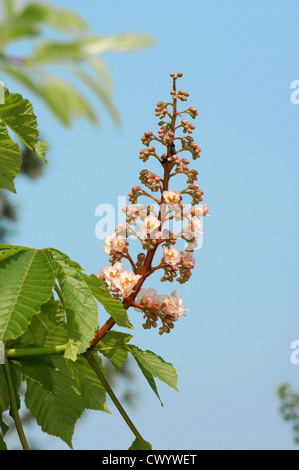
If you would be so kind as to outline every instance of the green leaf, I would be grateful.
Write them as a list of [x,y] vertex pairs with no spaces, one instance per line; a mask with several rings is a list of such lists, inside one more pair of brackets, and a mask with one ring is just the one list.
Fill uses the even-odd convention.
[[113,299],[106,285],[102,280],[97,278],[94,274],[90,275],[84,275],[83,276],[86,282],[90,288],[95,298],[102,304],[104,308],[107,312],[114,320],[118,326],[130,329],[135,329],[129,320],[127,312],[123,305],[121,301]]
[[112,35],[102,36],[98,35],[93,37],[86,38],[81,47],[85,54],[93,56],[109,52],[130,52],[142,49],[154,45],[154,40],[152,36],[146,34],[140,33],[123,32]]
[[11,138],[8,133],[6,126],[0,121],[0,188],[3,188],[15,193],[14,179],[18,173],[19,173],[22,161],[22,155],[18,145]]
[[[145,449],[141,442],[136,437],[132,444],[129,448],[128,450],[147,450],[149,449]],[[152,448],[151,444],[147,441],[145,441],[148,445],[150,450]]]
[[70,61],[85,61],[88,57],[92,57],[109,52],[126,52],[135,51],[153,45],[153,37],[145,34],[137,33],[127,33],[125,32],[113,35],[100,35],[88,36],[68,41],[56,40],[50,40],[38,45],[32,55],[26,61],[27,64],[32,65],[38,63],[47,62]]
[[0,427],[3,437],[9,429],[9,426],[5,423],[3,421],[1,415],[0,418]]
[[93,123],[97,123],[97,116],[94,108],[87,98],[70,82],[58,77],[52,78],[47,77],[43,84],[39,88],[39,93],[41,97],[48,105],[58,118],[66,125],[70,125],[75,118],[87,118]]
[[55,7],[49,3],[42,3],[32,2],[25,6],[18,17],[18,22],[28,23],[32,26],[49,26],[64,32],[83,32],[87,27],[87,25],[83,18],[74,11],[70,9]]
[[41,311],[36,315],[32,319],[20,341],[23,344],[29,344],[27,345],[35,344],[39,346],[43,346],[49,332],[53,330],[53,328],[61,324],[64,325],[65,319],[65,315],[62,307],[59,301],[51,299],[49,301],[41,306]]
[[98,80],[94,78],[89,74],[82,70],[78,69],[74,72],[78,78],[95,94],[105,108],[107,112],[110,116],[115,125],[118,126],[121,124],[121,118],[119,113],[110,96],[104,88],[99,84]]
[[175,370],[172,364],[165,362],[162,358],[151,351],[148,350],[144,351],[133,345],[126,345],[127,348],[134,358],[149,384],[161,402],[161,400],[159,396],[154,378],[155,377],[162,381],[177,391],[177,375]]
[[5,16],[6,20],[7,20],[13,16],[15,15],[18,10],[19,3],[18,0],[5,0],[1,3],[3,3],[3,12]]
[[53,386],[53,392],[34,381],[27,379],[27,389],[25,395],[25,403],[27,407],[31,412],[44,432],[59,437],[72,448],[72,437],[76,421],[81,415],[84,409],[83,400],[71,375],[67,367],[63,358],[55,356],[51,358],[56,369],[48,369],[50,374]]
[[5,374],[3,365],[0,365],[0,414],[1,414],[9,408],[10,404],[9,392],[8,388]]
[[0,309],[0,340],[13,339],[18,337],[24,332],[32,317],[39,312],[42,304],[48,301],[51,295],[54,284],[54,274],[47,258],[40,250],[26,249],[2,260],[0,267],[0,296],[1,300]]
[[[76,361],[71,361],[66,359],[66,363],[74,379],[83,398],[85,408],[90,409],[98,410],[110,413],[106,403],[106,391],[95,372],[84,357],[79,356]],[[100,357],[93,353],[92,354],[102,372],[105,376],[105,370],[102,364]]]
[[7,447],[2,435],[1,433],[0,435],[0,450],[7,450]]
[[17,253],[20,251],[23,251],[29,249],[29,248],[19,246],[9,245],[0,244],[0,261]]
[[128,350],[124,346],[131,340],[132,336],[128,334],[120,332],[114,331],[108,331],[104,337],[99,344],[97,349],[106,357],[110,360],[114,367],[117,372],[126,360],[128,355]]
[[49,330],[44,343],[44,347],[53,347],[61,345],[65,345],[68,341],[68,336],[67,327],[66,323],[62,323],[54,326]]
[[53,391],[53,386],[51,376],[49,373],[49,368],[54,368],[51,358],[46,356],[39,356],[41,357],[23,358],[20,360],[13,359],[12,363],[17,366],[22,373],[25,380],[31,380],[39,384],[44,388],[48,390]]
[[37,120],[31,104],[28,99],[23,99],[22,95],[15,93],[11,93],[5,88],[5,100],[3,104],[0,104],[0,120],[11,129],[26,146],[35,153],[36,156],[41,158],[46,162],[45,153],[47,145],[47,142],[38,141],[39,132],[37,128]]
[[42,251],[48,256],[55,271],[61,290],[61,295],[66,316],[67,323],[68,341],[65,353],[65,357],[73,360],[77,359],[77,354],[82,353],[88,348],[93,338],[98,327],[98,307],[89,287],[82,276],[80,266],[72,261],[64,254],[54,249],[50,248]]
[[36,47],[34,51],[31,56],[26,59],[26,64],[32,66],[37,64],[54,62],[56,64],[63,61],[72,61],[79,62],[84,60],[86,55],[82,50],[82,46],[86,40],[84,38],[67,41],[63,40],[53,41],[54,40],[45,41]]

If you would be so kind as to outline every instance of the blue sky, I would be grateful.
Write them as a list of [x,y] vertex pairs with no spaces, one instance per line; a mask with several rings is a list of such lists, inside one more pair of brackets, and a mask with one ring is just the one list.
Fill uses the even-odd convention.
[[[298,142],[299,106],[291,103],[291,81],[299,79],[298,56],[298,2],[293,0],[191,1],[187,3],[166,0],[146,2],[127,0],[96,1],[58,0],[50,3],[74,8],[88,21],[93,33],[109,34],[125,31],[148,33],[156,39],[155,45],[148,49],[128,54],[104,54],[114,81],[114,100],[122,116],[123,126],[117,130],[99,106],[102,122],[97,128],[82,120],[69,129],[62,128],[35,97],[26,92],[38,116],[42,137],[49,141],[48,166],[42,178],[34,182],[19,177],[16,181],[17,194],[11,197],[20,208],[20,221],[10,242],[39,248],[52,246],[65,252],[92,274],[108,262],[95,236],[95,207],[101,203],[117,204],[117,195],[126,195],[138,181],[139,170],[147,167],[138,159],[143,131],[158,129],[154,111],[157,101],[168,99],[171,84],[169,72],[184,72],[179,86],[190,93],[189,104],[199,109],[194,138],[202,150],[202,157],[192,165],[199,171],[199,184],[212,215],[205,222],[205,235],[202,249],[196,253],[198,266],[188,284],[176,286],[190,310],[169,335],[158,336],[157,331],[144,331],[136,312],[132,311],[130,317],[135,326],[134,343],[143,349],[150,349],[175,366],[179,378],[178,393],[158,382],[163,408],[138,372],[132,386],[138,395],[137,406],[127,410],[144,438],[152,443],[154,449],[294,449],[291,428],[279,417],[276,390],[281,382],[287,380],[299,390],[298,367],[290,363],[290,342],[298,338],[298,216]],[[134,438],[111,404],[112,416],[97,412],[88,414],[78,425],[73,439],[74,449],[127,449]],[[44,446],[53,449],[65,449],[64,443],[45,437]],[[162,291],[173,289],[155,280],[146,286]],[[21,88],[7,82],[13,91]]]

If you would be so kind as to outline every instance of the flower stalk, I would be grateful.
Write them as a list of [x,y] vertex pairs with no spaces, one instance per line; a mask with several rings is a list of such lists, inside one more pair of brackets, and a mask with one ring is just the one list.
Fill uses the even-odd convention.
[[[110,264],[101,269],[97,276],[105,281],[113,297],[121,300],[126,310],[132,306],[138,313],[142,312],[145,320],[144,328],[157,327],[159,320],[162,325],[159,329],[159,333],[170,332],[181,315],[185,315],[186,308],[180,295],[174,290],[171,295],[159,295],[155,289],[144,289],[143,284],[150,275],[159,269],[164,271],[161,282],[173,282],[175,278],[181,285],[190,279],[195,263],[193,253],[198,245],[202,217],[207,215],[208,209],[206,203],[199,207],[202,200],[203,192],[196,182],[198,178],[198,170],[189,168],[189,159],[177,156],[182,152],[189,152],[195,161],[199,156],[201,151],[192,136],[195,126],[185,118],[185,114],[195,119],[198,114],[196,107],[186,108],[182,111],[178,111],[178,101],[186,102],[190,94],[177,88],[177,79],[182,77],[182,73],[172,74],[171,102],[158,102],[154,114],[159,118],[157,134],[147,130],[140,139],[146,148],[141,150],[139,157],[145,163],[152,157],[160,162],[163,174],[159,175],[148,169],[141,170],[139,180],[149,190],[144,190],[138,185],[133,187],[129,193],[130,204],[122,209],[126,216],[126,224],[116,227],[115,232],[105,239],[105,252],[110,255]],[[142,251],[138,254],[136,262],[130,255],[128,237],[134,233],[141,243]],[[109,318],[96,334],[90,347],[95,346],[114,325],[113,319]],[[175,190],[169,188],[171,178],[183,174],[187,177],[187,187]],[[187,223],[176,233],[169,229],[169,222]],[[153,260],[160,246],[162,250],[162,257],[157,265],[153,267]],[[185,251],[179,251],[175,246],[179,238],[185,241]],[[137,205],[139,198],[148,198],[155,203]],[[190,209],[183,201],[183,197],[191,197]],[[128,260],[132,271],[126,270],[122,260]],[[152,143],[158,144],[162,149],[161,154]],[[176,136],[177,131],[182,131],[183,136]],[[154,197],[149,191],[160,195]],[[135,229],[139,220],[139,230]],[[181,148],[175,148],[179,142]],[[179,117],[181,123],[176,123]]]

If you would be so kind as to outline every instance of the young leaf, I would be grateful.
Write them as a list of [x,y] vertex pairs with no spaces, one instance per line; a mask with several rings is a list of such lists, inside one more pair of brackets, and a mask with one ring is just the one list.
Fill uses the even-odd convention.
[[3,104],[0,104],[0,120],[13,131],[26,146],[35,153],[36,156],[41,158],[46,162],[45,153],[47,145],[47,142],[38,141],[39,132],[37,128],[37,120],[33,110],[33,108],[29,100],[23,98],[21,94],[15,93],[11,93],[5,88],[5,99]]
[[[143,445],[141,443],[136,437],[132,444],[129,448],[128,450],[149,450],[147,449],[145,449]],[[152,449],[152,448],[151,444],[147,441],[145,441],[148,445],[149,449]]]
[[126,345],[127,349],[132,355],[136,361],[141,370],[149,384],[161,402],[158,392],[154,378],[156,377],[177,391],[177,375],[175,370],[172,364],[166,362],[159,356],[149,350],[143,351],[137,347],[133,345]]
[[27,250],[17,252],[1,261],[0,270],[0,296],[1,300],[0,309],[0,340],[13,339],[17,338],[24,332],[32,317],[39,312],[42,304],[48,301],[51,295],[54,284],[54,274],[50,264],[47,258],[41,251],[32,249],[25,249]]
[[114,367],[117,372],[126,360],[128,355],[128,350],[124,346],[129,342],[133,335],[115,331],[108,331],[104,337],[99,344],[98,349],[102,354],[110,360]]
[[104,308],[107,312],[114,320],[118,326],[130,329],[134,329],[132,324],[130,323],[127,312],[122,303],[118,300],[114,300],[111,295],[106,285],[103,281],[99,279],[93,274],[88,276],[84,274],[83,276],[86,282],[90,288],[95,298],[102,304]]

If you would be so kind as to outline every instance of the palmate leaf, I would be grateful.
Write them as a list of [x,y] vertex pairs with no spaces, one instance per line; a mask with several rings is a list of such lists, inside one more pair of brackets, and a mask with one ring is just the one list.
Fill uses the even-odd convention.
[[15,93],[10,93],[7,88],[5,91],[4,103],[0,105],[0,120],[15,133],[22,142],[39,157],[45,160],[45,153],[47,145],[47,142],[38,141],[39,132],[37,128],[37,120],[33,110],[33,108],[29,100],[23,98],[21,94]]
[[2,260],[0,264],[0,340],[14,339],[22,335],[33,316],[39,312],[42,304],[48,301],[51,295],[55,280],[53,270],[47,258],[40,250],[20,248],[20,251],[15,253],[11,250],[12,255]]

